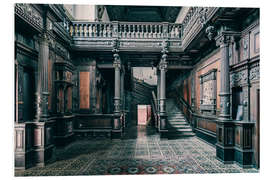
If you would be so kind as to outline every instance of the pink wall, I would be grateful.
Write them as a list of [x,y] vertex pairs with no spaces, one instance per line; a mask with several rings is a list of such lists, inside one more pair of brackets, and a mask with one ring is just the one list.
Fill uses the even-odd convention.
[[136,106],[138,107],[138,125],[147,125],[148,122],[151,118],[151,106],[149,105],[140,105]]

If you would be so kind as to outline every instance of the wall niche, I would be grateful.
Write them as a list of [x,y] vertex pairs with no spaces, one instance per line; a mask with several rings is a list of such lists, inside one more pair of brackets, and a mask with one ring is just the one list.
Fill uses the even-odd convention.
[[217,92],[216,94],[217,89],[216,76],[217,69],[213,69],[204,74],[199,76],[200,80],[200,111],[202,114],[209,115],[215,115],[216,113],[216,104]]

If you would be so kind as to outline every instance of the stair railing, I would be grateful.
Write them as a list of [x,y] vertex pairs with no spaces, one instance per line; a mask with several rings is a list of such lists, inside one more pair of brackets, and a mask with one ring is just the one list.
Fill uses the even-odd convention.
[[154,123],[156,128],[158,128],[158,113],[157,109],[158,109],[157,99],[154,91],[152,91],[151,105],[153,112],[154,117],[155,119],[155,123]]
[[194,112],[191,107],[185,100],[183,97],[179,96],[175,99],[177,99],[177,102],[180,107],[180,108],[184,114],[189,124],[191,124],[192,120],[192,115]]

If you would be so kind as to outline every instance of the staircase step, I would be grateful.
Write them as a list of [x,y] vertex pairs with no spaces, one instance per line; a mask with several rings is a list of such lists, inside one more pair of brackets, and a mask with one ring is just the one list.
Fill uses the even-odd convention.
[[171,123],[171,127],[177,129],[191,129],[190,125],[186,124],[183,125],[183,124],[178,125],[180,124],[174,124],[172,125]]
[[190,125],[185,121],[168,121],[169,124],[174,125]]
[[185,122],[187,121],[183,118],[179,119],[181,118],[178,119],[174,118],[168,118],[168,121],[173,122]]
[[193,132],[191,128],[183,129],[176,128],[178,129],[172,128],[168,128],[170,132]]

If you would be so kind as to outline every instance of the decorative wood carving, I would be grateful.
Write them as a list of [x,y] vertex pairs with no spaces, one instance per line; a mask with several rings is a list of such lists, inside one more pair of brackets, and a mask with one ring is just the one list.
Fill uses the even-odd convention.
[[242,85],[247,83],[248,77],[248,72],[247,70],[243,70],[243,71],[234,72],[234,73],[230,75],[230,81],[231,87],[234,87]]
[[207,73],[200,76],[200,83],[201,95],[200,102],[201,100],[200,108],[201,112],[205,114],[215,114],[216,112],[216,85],[216,73],[217,69],[213,69],[208,72]]

